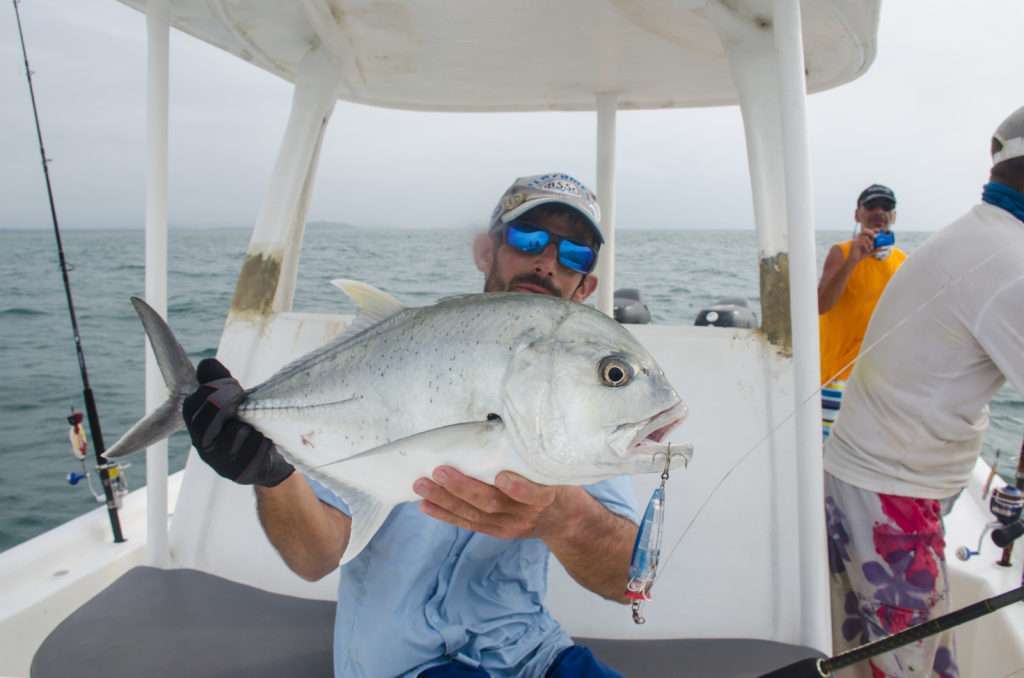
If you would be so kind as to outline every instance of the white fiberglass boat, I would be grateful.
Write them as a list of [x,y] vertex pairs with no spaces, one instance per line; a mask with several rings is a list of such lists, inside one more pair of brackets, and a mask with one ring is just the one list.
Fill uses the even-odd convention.
[[[663,567],[643,626],[633,624],[628,609],[596,598],[553,566],[548,603],[571,635],[592,640],[596,653],[629,675],[758,675],[799,658],[831,651],[822,484],[814,235],[805,128],[805,93],[843,85],[865,72],[875,58],[878,0],[588,0],[487,2],[346,0],[124,0],[149,16],[149,165],[147,169],[147,301],[165,314],[168,31],[180,29],[294,83],[292,110],[227,317],[218,355],[243,383],[258,383],[290,359],[324,343],[344,328],[347,317],[291,312],[303,231],[323,134],[337,99],[379,106],[431,111],[593,110],[597,117],[598,184],[606,243],[599,266],[598,308],[611,313],[615,274],[615,111],[738,103],[742,107],[759,245],[762,321],[760,329],[646,325],[633,328],[676,384],[685,384],[691,417],[672,435],[695,445],[691,467],[669,480]],[[295,675],[329,671],[337,573],[313,585],[288,571],[257,525],[251,490],[223,481],[193,456],[182,473],[168,479],[165,444],[147,451],[147,489],[129,495],[121,512],[132,541],[112,544],[103,508],[0,554],[0,675],[37,675]],[[1024,611],[1019,604],[959,629],[958,646],[961,676],[1005,676],[1024,666]],[[956,607],[1009,589],[1021,582],[1021,567],[999,568],[993,546],[967,563],[950,559]],[[974,545],[989,515],[980,491],[988,470],[980,461],[971,485],[947,521],[949,546]],[[151,363],[147,372],[147,403],[152,408],[164,400],[162,380]],[[290,639],[283,655],[263,655],[252,649],[268,637]],[[656,478],[636,478],[637,497],[647,497]],[[246,666],[240,663],[239,642],[249,643]]]

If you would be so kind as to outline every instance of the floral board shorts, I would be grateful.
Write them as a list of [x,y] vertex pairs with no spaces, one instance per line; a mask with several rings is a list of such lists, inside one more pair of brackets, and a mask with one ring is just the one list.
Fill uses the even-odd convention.
[[[837,654],[930,620],[949,611],[949,596],[945,557],[945,542],[940,501],[876,493],[850,485],[825,473],[825,502],[830,568],[833,652]],[[836,673],[840,678],[864,677],[878,678],[920,676],[959,678],[952,631],[944,631]]]

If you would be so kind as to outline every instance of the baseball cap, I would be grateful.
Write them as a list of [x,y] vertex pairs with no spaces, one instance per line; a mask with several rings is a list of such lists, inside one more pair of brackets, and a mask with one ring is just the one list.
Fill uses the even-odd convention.
[[550,204],[560,204],[575,210],[583,216],[592,228],[598,244],[603,244],[604,240],[599,226],[600,218],[600,209],[596,195],[581,182],[568,174],[550,173],[517,178],[501,197],[491,216],[490,229],[492,230],[541,205]]
[[883,185],[877,184],[872,184],[861,192],[857,201],[858,208],[868,201],[880,198],[886,199],[892,202],[895,208],[896,200],[893,190]]
[[1024,107],[1020,107],[1002,122],[993,135],[993,139],[999,142],[1001,146],[999,150],[992,154],[993,165],[1018,157],[1024,156]]

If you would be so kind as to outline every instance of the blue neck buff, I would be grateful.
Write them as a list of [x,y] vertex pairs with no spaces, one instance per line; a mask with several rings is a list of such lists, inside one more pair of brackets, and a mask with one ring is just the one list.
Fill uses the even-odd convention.
[[987,203],[1005,210],[1011,213],[1019,220],[1024,221],[1024,193],[1019,192],[1012,188],[1003,184],[994,182],[989,182],[984,185],[982,197],[983,202]]

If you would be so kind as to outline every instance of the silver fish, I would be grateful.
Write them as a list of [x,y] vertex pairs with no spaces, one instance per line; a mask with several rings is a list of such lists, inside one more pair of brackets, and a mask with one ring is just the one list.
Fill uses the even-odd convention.
[[[685,418],[687,409],[651,355],[621,325],[591,307],[544,295],[491,293],[452,297],[430,306],[406,308],[389,295],[361,282],[333,281],[353,299],[360,312],[344,334],[287,365],[263,383],[244,392],[237,416],[271,438],[285,457],[303,473],[324,483],[346,501],[352,512],[352,531],[342,564],[357,556],[396,504],[420,498],[412,492],[413,482],[443,463],[490,484],[503,469],[543,484],[586,484],[621,475],[664,471],[666,456],[676,467],[689,460],[685,446],[664,443],[667,434]],[[112,459],[140,449],[183,427],[180,403],[197,388],[194,368],[164,321],[142,299],[131,299],[149,337],[171,394],[170,399],[126,433],[105,455]]]

